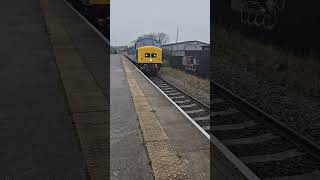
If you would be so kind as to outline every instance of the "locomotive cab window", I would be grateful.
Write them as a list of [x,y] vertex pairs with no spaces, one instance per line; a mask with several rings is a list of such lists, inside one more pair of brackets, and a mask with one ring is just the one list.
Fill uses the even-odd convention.
[[150,57],[150,53],[145,53],[145,57]]
[[151,57],[154,58],[158,57],[157,56],[157,54],[155,53],[151,53]]

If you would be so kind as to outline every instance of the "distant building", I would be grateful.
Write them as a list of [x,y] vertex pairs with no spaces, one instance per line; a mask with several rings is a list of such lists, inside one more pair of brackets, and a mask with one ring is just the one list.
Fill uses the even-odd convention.
[[206,45],[208,46],[202,46],[202,50],[205,51],[210,51],[210,45]]
[[185,52],[188,51],[201,51],[203,50],[203,46],[210,47],[210,44],[204,43],[205,42],[195,41],[184,41],[186,42],[181,42],[169,44],[163,45],[160,47],[165,50],[168,50],[171,56],[185,56]]

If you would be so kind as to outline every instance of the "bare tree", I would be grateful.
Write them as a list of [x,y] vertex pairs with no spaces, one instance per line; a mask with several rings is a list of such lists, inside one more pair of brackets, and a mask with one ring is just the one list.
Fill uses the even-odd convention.
[[168,34],[161,32],[156,34],[156,38],[160,43],[162,45],[169,43],[169,39],[170,41]]
[[153,32],[151,33],[145,34],[142,36],[140,37],[150,37],[155,39],[159,41],[161,45],[163,45],[169,43],[170,40],[168,34],[162,32],[158,33]]

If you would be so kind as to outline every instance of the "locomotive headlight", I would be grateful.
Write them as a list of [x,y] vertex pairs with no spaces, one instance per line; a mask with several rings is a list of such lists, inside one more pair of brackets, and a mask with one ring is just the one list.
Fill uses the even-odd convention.
[[150,62],[152,62],[152,59],[150,59]]
[[152,58],[156,58],[157,56],[157,54],[156,53],[152,53],[151,56]]

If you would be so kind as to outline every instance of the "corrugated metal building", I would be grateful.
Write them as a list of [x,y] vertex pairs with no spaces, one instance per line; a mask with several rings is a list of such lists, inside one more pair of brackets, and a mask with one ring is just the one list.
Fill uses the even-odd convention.
[[160,47],[165,50],[168,50],[171,56],[185,56],[185,51],[202,51],[202,47],[205,46],[209,46],[211,45],[203,42],[197,41],[184,41],[186,42],[181,42],[169,44],[163,45]]

